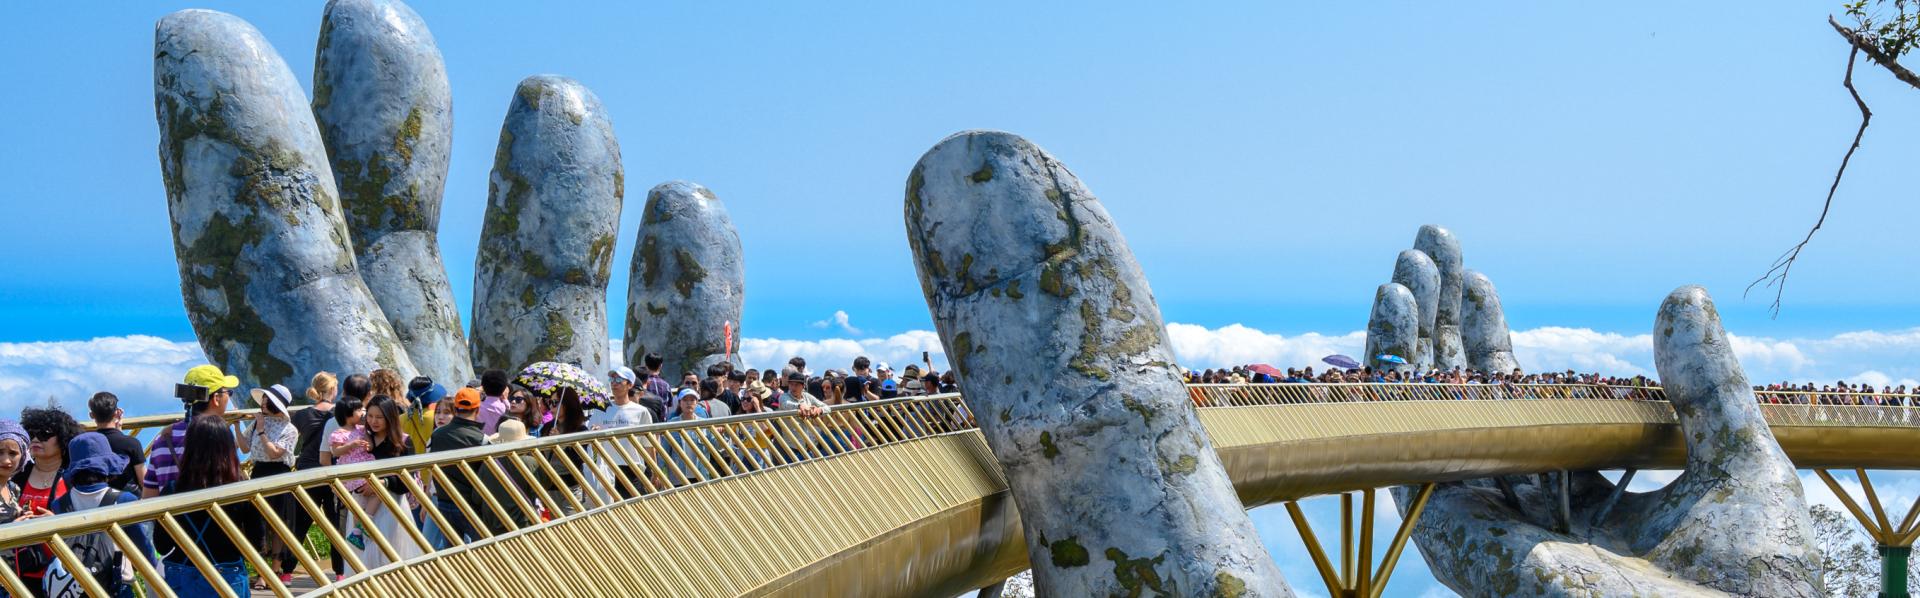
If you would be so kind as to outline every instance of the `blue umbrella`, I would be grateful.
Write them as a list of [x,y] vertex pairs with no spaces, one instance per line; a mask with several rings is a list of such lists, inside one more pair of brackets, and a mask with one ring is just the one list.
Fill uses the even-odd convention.
[[1353,358],[1343,355],[1336,354],[1323,358],[1323,362],[1344,369],[1357,369],[1361,367],[1361,364]]
[[1403,365],[1408,363],[1405,359],[1399,356],[1390,354],[1383,354],[1374,358],[1378,361]]

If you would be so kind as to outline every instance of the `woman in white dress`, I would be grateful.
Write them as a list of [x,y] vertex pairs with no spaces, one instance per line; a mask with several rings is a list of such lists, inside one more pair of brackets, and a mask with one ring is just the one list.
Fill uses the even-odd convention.
[[[413,499],[409,496],[406,485],[396,477],[389,476],[382,485],[402,507],[397,513],[378,498],[376,486],[369,484],[363,485],[357,492],[374,499],[362,501],[367,506],[375,529],[392,545],[400,560],[410,559],[426,553],[406,528],[417,528],[411,514]],[[369,450],[377,460],[405,456],[413,454],[412,444],[400,430],[401,410],[397,402],[384,395],[373,397],[367,407],[364,424],[372,444]],[[362,560],[370,570],[392,562],[370,537],[362,550]]]

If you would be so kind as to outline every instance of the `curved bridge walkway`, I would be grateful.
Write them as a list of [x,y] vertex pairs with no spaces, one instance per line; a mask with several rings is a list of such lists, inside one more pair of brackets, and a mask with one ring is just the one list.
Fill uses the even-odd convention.
[[[0,526],[0,549],[45,543],[73,571],[79,563],[67,540],[101,532],[130,554],[139,553],[127,531],[136,524],[173,537],[204,576],[214,569],[183,521],[212,523],[205,533],[241,539],[248,520],[259,518],[263,533],[295,546],[300,569],[320,586],[295,590],[266,575],[270,593],[281,596],[728,596],[732,595],[947,596],[991,585],[1027,567],[1019,516],[996,463],[958,394],[844,405],[815,420],[771,413],[601,431],[299,472],[107,508]],[[1685,456],[1675,416],[1658,389],[1584,386],[1283,384],[1189,387],[1203,423],[1247,507],[1288,503],[1310,496],[1355,492],[1370,506],[1375,488],[1565,470],[1679,468]],[[1800,468],[1919,469],[1920,407],[1818,404],[1843,397],[1759,392],[1762,410],[1787,453]],[[328,559],[280,516],[293,509],[307,511],[332,546],[346,546],[347,526],[324,515],[326,496],[338,499],[348,524],[368,522],[378,510],[408,511],[406,495],[425,496],[429,487],[452,503],[446,510],[422,508],[419,520],[389,535],[363,524],[367,547],[395,563],[369,567],[354,550],[343,554],[353,574],[335,583],[323,564]],[[1304,527],[1318,569],[1334,595],[1377,595],[1405,543],[1405,527],[1374,570],[1368,534],[1362,534],[1359,558],[1343,549],[1339,574]],[[1896,530],[1869,491],[1873,516],[1854,506],[1869,531],[1893,538],[1916,535],[1912,516]],[[390,479],[401,494],[374,482],[374,495],[355,502],[347,483]],[[11,569],[0,567],[0,583],[14,596],[28,593]],[[275,570],[246,540],[241,554],[254,570]],[[155,565],[133,558],[141,580],[159,580]],[[448,532],[462,519],[476,523],[471,538]],[[160,425],[171,418],[132,419],[132,427]],[[152,583],[147,595],[173,597],[164,584]],[[89,595],[101,595],[92,578],[80,577]],[[429,536],[452,536],[435,550]]]

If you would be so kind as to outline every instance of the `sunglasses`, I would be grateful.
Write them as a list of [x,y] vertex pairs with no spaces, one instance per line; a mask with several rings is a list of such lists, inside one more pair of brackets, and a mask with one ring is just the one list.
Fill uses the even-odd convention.
[[526,401],[526,397],[521,397],[515,396],[516,397],[511,397],[507,400],[511,403],[523,403]]

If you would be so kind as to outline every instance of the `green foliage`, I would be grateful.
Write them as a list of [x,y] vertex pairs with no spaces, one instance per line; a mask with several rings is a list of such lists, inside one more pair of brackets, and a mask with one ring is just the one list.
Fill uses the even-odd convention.
[[1853,0],[1844,4],[1845,14],[1855,20],[1854,31],[1871,39],[1881,53],[1892,59],[1898,59],[1920,43],[1920,0]]

